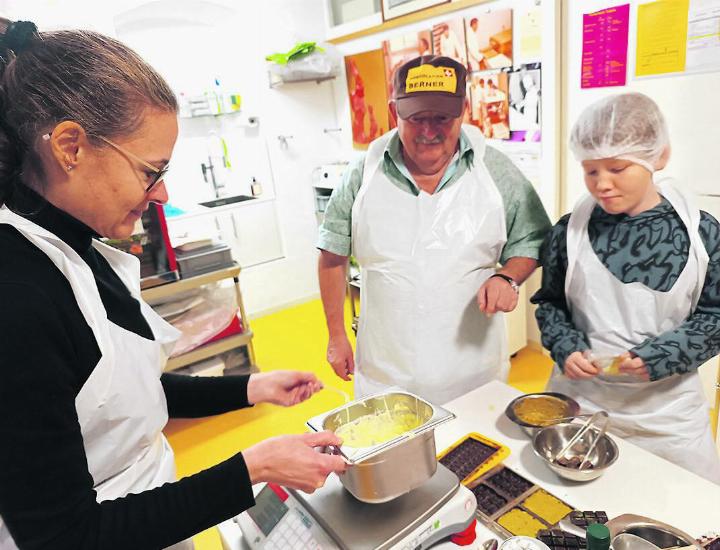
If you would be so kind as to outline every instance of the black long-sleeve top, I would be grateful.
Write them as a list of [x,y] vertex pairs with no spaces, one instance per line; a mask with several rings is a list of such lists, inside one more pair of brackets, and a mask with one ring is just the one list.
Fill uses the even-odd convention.
[[[100,352],[92,331],[82,315],[68,280],[49,258],[13,227],[0,223],[0,435],[0,515],[20,549],[155,549],[169,546],[241,512],[254,504],[251,483],[243,457],[240,453],[208,470],[139,494],[97,503],[74,400],[99,361]],[[91,245],[94,231],[27,190],[14,196],[11,209],[57,235],[75,250],[92,269],[109,321],[145,338],[154,339],[151,330],[140,312],[140,306],[104,258]],[[247,407],[247,377],[199,378],[165,373],[161,379],[166,395],[170,417],[200,417]]]

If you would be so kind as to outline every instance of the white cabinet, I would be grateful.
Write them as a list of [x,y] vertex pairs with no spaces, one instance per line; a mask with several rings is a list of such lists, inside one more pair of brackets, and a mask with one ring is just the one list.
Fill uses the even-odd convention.
[[239,207],[223,211],[216,215],[216,223],[222,240],[231,247],[233,257],[243,269],[284,257],[282,242],[275,207],[274,201],[247,203]]
[[325,0],[326,18],[326,38],[330,39],[349,34],[374,26],[382,24],[382,17],[380,4],[380,0]]
[[237,206],[219,208],[200,213],[194,213],[175,218],[168,218],[169,231],[173,247],[183,242],[209,238],[221,240],[230,246],[234,260],[244,269],[284,257],[284,250],[274,200],[263,200],[257,199],[244,202]]

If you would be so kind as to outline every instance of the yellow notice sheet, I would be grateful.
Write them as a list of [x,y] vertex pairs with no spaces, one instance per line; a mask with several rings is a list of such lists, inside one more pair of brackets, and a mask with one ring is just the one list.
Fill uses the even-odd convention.
[[687,40],[689,0],[660,0],[655,2],[638,5],[636,65],[635,75],[638,77],[680,72],[685,71]]
[[519,53],[522,60],[526,62],[539,60],[541,56],[541,43],[542,13],[539,8],[534,8],[520,14],[520,49]]

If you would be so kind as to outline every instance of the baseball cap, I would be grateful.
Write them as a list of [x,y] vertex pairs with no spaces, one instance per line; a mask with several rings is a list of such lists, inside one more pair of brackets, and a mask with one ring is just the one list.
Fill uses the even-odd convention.
[[454,117],[459,117],[463,109],[466,92],[466,69],[462,64],[449,57],[428,55],[415,58],[408,61],[398,68],[393,77],[394,98],[399,118],[407,119],[417,113],[425,111],[432,111],[442,113]]

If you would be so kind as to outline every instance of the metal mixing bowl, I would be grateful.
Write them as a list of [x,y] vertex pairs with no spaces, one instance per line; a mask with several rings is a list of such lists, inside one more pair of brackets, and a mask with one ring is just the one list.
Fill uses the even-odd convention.
[[618,548],[621,544],[616,545],[616,541],[620,540],[625,535],[633,535],[642,538],[660,548],[692,546],[697,550],[703,550],[694,537],[675,527],[651,518],[632,514],[624,514],[609,520],[606,524],[610,531],[614,548]]
[[516,398],[509,403],[505,410],[505,415],[513,422],[522,428],[525,433],[533,438],[535,434],[543,426],[526,422],[517,417],[515,407],[522,402],[533,400],[544,397],[552,397],[563,401],[566,405],[565,411],[562,417],[568,417],[577,415],[580,411],[580,407],[578,403],[570,397],[560,393],[550,392],[541,392],[522,395]]
[[[539,429],[534,436],[532,442],[534,451],[555,473],[564,478],[576,481],[588,481],[598,477],[617,460],[619,453],[617,445],[607,434],[603,434],[589,457],[594,468],[580,470],[575,468],[565,467],[551,461],[583,426],[583,424],[567,423],[561,423]],[[566,454],[566,456],[582,456],[587,449],[586,443],[594,438],[598,432],[593,429],[593,433],[589,433]]]

